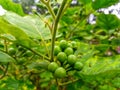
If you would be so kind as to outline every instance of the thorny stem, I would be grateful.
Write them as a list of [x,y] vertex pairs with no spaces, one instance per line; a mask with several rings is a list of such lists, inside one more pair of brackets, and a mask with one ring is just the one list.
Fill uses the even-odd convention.
[[51,61],[54,61],[54,51],[55,39],[58,25],[58,23],[60,19],[63,14],[64,6],[65,8],[66,2],[69,0],[63,0],[63,1],[59,9],[56,17],[54,22],[52,36],[52,43],[51,56]]

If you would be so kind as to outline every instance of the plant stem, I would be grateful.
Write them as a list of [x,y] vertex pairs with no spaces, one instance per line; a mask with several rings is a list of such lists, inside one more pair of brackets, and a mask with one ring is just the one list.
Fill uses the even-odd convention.
[[50,0],[44,1],[46,0],[41,0],[41,2],[45,4],[48,10],[52,16],[55,21],[55,14],[50,4]]
[[47,5],[48,12],[49,11],[55,21],[55,14],[49,2]]
[[56,17],[54,22],[52,36],[52,40],[51,44],[52,42],[51,55],[51,61],[54,61],[54,51],[55,39],[58,25],[58,23],[60,19],[63,14],[63,12],[65,5],[68,0],[63,0],[63,1],[59,9]]
[[59,83],[60,86],[64,86],[70,84],[71,83],[73,83],[80,80],[78,79],[70,81],[63,83]]
[[4,48],[6,53],[8,53],[8,48],[7,41],[8,40],[4,39]]

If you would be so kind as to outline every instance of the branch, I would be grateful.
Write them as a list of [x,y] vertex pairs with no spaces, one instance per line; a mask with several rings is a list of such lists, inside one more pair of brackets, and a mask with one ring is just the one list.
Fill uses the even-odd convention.
[[56,34],[58,25],[58,23],[60,19],[64,12],[63,12],[65,8],[66,4],[68,0],[63,0],[63,1],[58,11],[55,21],[53,26],[52,39],[52,44],[51,57],[51,61],[53,61],[54,57],[54,47]]
[[52,16],[55,21],[55,14],[50,4],[50,0],[44,1],[46,0],[40,0],[41,2],[45,4],[48,10]]

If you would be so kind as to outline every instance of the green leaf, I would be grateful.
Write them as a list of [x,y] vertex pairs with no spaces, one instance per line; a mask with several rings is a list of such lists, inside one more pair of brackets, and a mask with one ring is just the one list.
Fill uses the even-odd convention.
[[89,59],[88,58],[88,62],[87,60],[82,71],[79,72],[79,75],[85,80],[91,81],[92,80],[96,80],[101,78],[102,79],[109,78],[107,79],[111,78],[116,77],[117,74],[120,74],[120,59],[119,61],[120,55],[115,55],[117,56],[109,57],[100,57],[96,56]]
[[76,7],[74,8],[68,8],[65,13],[61,19],[62,20],[61,23],[68,25],[69,24],[73,24],[74,21],[76,21],[76,18],[71,16],[76,15],[74,14],[78,13],[80,7]]
[[16,41],[16,38],[10,34],[2,34],[0,37],[6,39],[8,39],[10,41]]
[[53,84],[50,86],[50,90],[58,90],[58,89],[57,85]]
[[110,6],[119,2],[119,0],[94,0],[93,4],[92,5],[95,10],[97,10],[101,8],[105,8]]
[[20,4],[14,3],[10,0],[0,0],[0,6],[1,4],[3,8],[9,11],[12,11],[22,16],[24,15],[24,13]]
[[[33,87],[34,89],[34,87],[30,81],[28,79],[24,81],[23,78],[19,79],[19,80],[12,77],[14,76],[9,77],[11,76],[7,77],[1,80],[0,85],[0,90],[34,90]],[[27,88],[28,89],[26,89],[26,88]]]
[[117,88],[120,88],[120,77],[118,77],[112,80],[112,82],[113,86]]
[[26,47],[31,47],[36,46],[36,43],[31,40],[22,30],[10,24],[1,17],[0,20],[0,34],[1,36],[5,35],[5,34],[14,36],[14,40],[17,40],[15,42]]
[[17,26],[19,28],[25,32],[29,37],[39,39],[51,39],[51,38],[50,29],[49,31],[48,27],[46,27],[44,22],[38,17],[33,15],[34,16],[28,16],[22,17],[14,13],[9,12],[8,11],[4,17],[7,21],[13,25]]
[[99,44],[95,46],[95,49],[101,51],[99,52],[103,52],[109,49],[110,45],[104,44]]
[[111,40],[111,44],[114,46],[120,46],[120,38],[114,38]]
[[1,51],[0,52],[0,62],[6,62],[4,63],[9,62],[13,62],[15,60],[7,54]]
[[40,70],[41,69],[47,69],[48,66],[50,62],[46,60],[42,60],[40,61],[39,59],[39,62],[34,62],[26,66],[31,70],[34,69]]
[[97,17],[96,24],[97,22],[97,26],[99,26],[101,28],[108,30],[118,28],[120,24],[120,20],[114,15],[110,14],[101,14]]

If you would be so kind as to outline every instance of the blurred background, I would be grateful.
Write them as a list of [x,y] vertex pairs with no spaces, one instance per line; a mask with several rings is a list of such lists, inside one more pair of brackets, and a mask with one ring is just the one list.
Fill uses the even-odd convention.
[[[32,14],[33,12],[37,12],[41,14],[45,14],[46,13],[47,15],[47,8],[39,1],[41,0],[13,0],[13,2],[21,4],[23,9],[24,13],[28,14]],[[111,6],[107,8],[103,8],[97,11],[100,12],[104,12],[105,14],[109,14],[110,13],[116,15],[119,19],[120,17],[120,3],[118,3],[116,4]],[[56,9],[60,6],[59,5],[60,0],[51,0],[53,2],[51,3],[54,10],[58,10]],[[95,16],[92,14],[91,14],[89,19],[88,20],[89,23],[94,24],[95,22]],[[71,6],[74,6],[81,5],[77,0],[73,0],[71,4]],[[3,15],[5,11],[0,5],[0,15]],[[57,1],[59,3],[55,4],[56,1]]]

